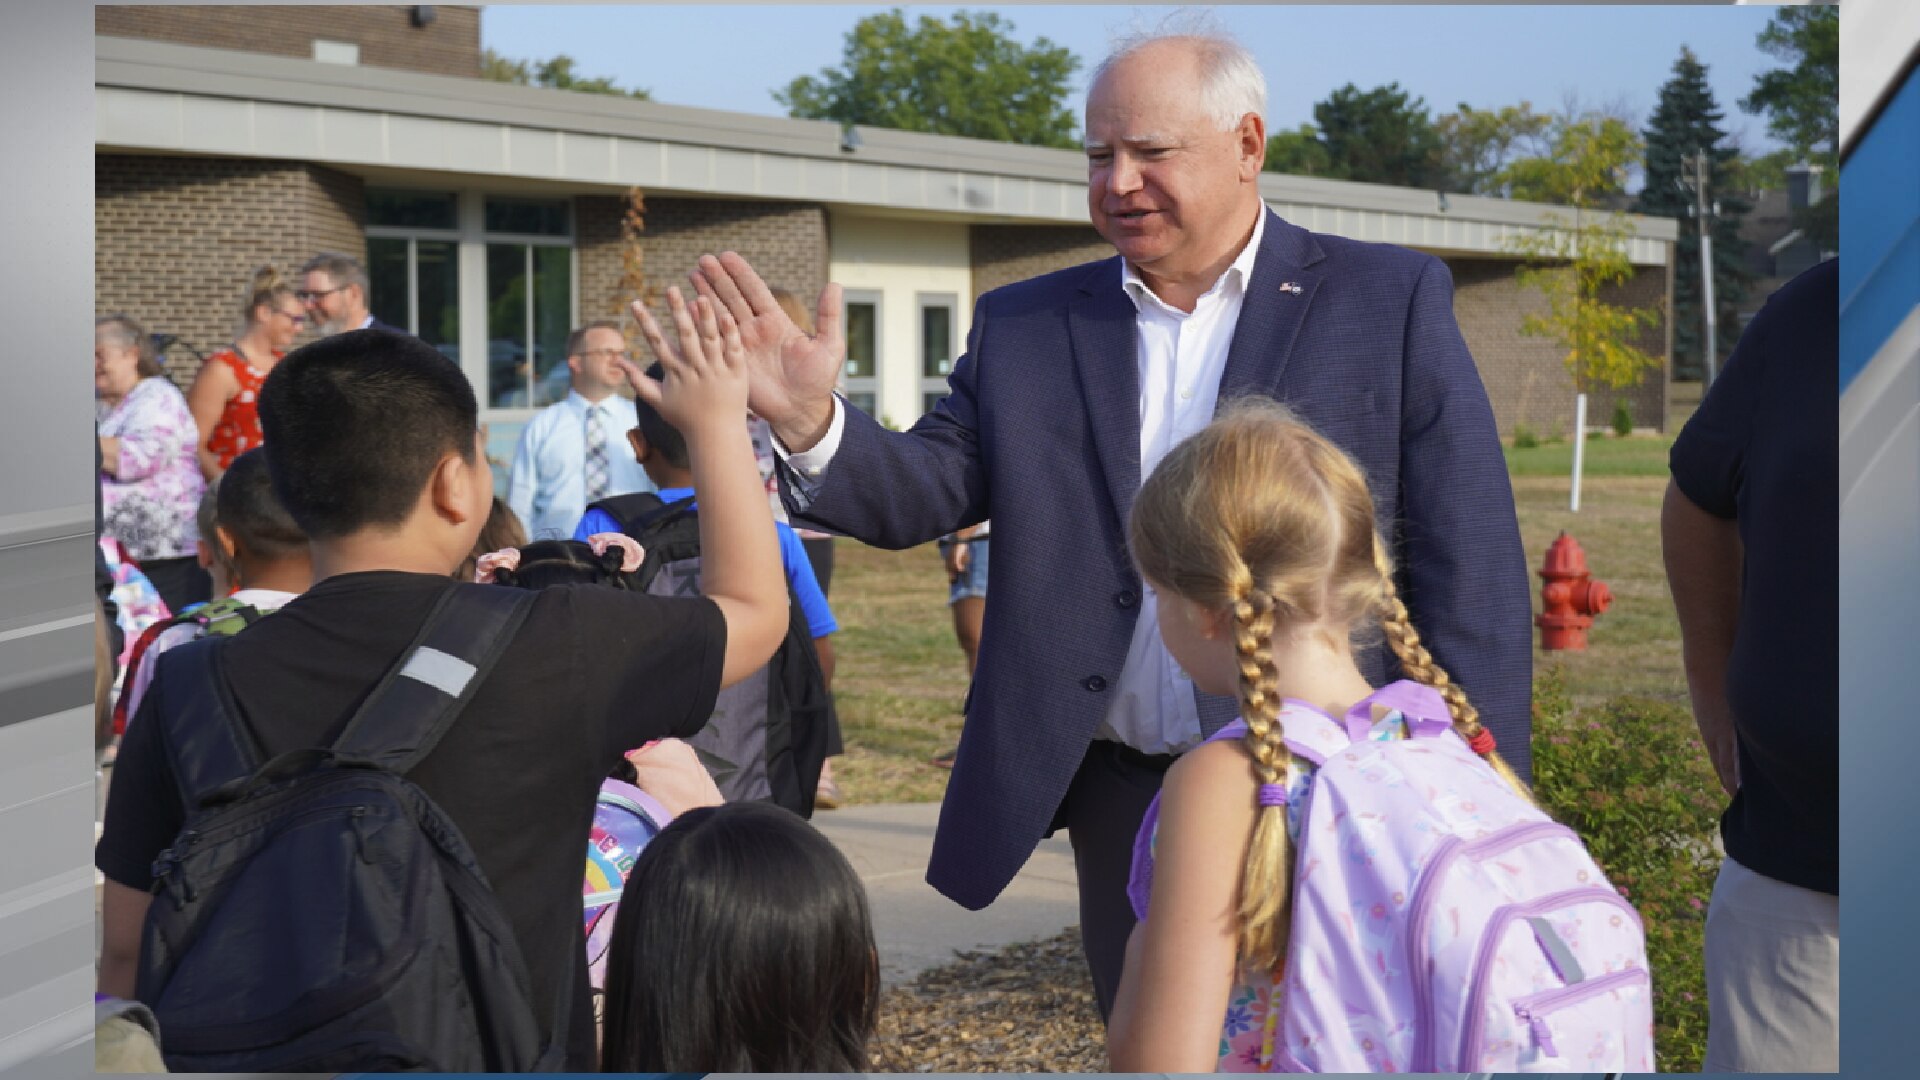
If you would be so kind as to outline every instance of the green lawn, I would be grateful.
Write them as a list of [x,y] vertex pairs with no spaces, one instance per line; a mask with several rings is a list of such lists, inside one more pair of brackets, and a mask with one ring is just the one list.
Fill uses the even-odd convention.
[[[1623,438],[1610,435],[1601,435],[1588,438],[1583,466],[1583,478],[1619,476],[1666,476],[1668,472],[1668,454],[1673,438],[1662,435],[1636,435]],[[1571,476],[1573,445],[1569,440],[1517,450],[1509,444],[1503,447],[1511,476]]]

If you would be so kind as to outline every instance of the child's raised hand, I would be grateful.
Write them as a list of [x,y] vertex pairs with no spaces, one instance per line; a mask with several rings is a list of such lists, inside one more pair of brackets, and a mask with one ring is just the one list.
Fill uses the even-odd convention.
[[677,287],[668,289],[668,306],[677,331],[678,349],[671,345],[646,307],[636,300],[631,307],[651,351],[659,361],[665,378],[655,381],[627,360],[619,363],[638,396],[686,436],[724,424],[736,427],[747,410],[748,366],[738,327],[732,316],[704,295],[696,298],[690,309]]

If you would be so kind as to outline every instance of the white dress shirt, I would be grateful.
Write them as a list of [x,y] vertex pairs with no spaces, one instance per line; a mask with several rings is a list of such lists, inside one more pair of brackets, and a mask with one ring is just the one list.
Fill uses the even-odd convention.
[[[1188,314],[1168,305],[1152,292],[1130,264],[1121,261],[1121,285],[1136,308],[1136,337],[1140,392],[1140,471],[1143,482],[1176,444],[1206,427],[1213,417],[1230,346],[1268,218],[1263,206],[1250,239],[1234,261]],[[1097,735],[1151,754],[1177,753],[1197,745],[1202,739],[1193,685],[1162,644],[1157,625],[1157,597],[1153,588],[1144,586],[1135,629],[1112,702]],[[787,455],[788,463],[807,478],[821,477],[844,436],[844,404],[835,397],[833,418],[825,436],[809,451]]]
[[656,490],[627,444],[626,433],[638,424],[633,402],[614,394],[592,404],[574,390],[565,399],[540,411],[523,429],[509,473],[507,502],[526,528],[530,540],[571,538],[588,505],[585,487],[586,421],[589,410],[599,410],[605,435],[609,472],[608,496]]

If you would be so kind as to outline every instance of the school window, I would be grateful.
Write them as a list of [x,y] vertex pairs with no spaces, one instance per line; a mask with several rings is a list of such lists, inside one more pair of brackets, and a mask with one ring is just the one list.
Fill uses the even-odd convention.
[[379,319],[409,330],[457,363],[459,359],[459,265],[456,197],[451,193],[371,189],[367,194],[367,267],[369,278],[369,309]]
[[487,402],[493,408],[540,408],[565,398],[571,387],[565,359],[565,343],[573,324],[574,261],[570,207],[568,201],[488,197],[484,209],[487,347]]
[[881,295],[878,291],[848,290],[844,295],[844,321],[847,348],[841,388],[848,403],[872,416],[876,416],[879,391]]
[[957,355],[957,297],[952,294],[923,294],[917,295],[920,360],[920,385],[923,413],[932,411],[934,406],[947,392],[947,377],[951,374]]

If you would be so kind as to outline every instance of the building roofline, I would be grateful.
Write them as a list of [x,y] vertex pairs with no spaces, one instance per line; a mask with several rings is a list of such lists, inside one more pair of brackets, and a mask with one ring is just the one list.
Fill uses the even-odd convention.
[[[851,164],[955,174],[993,184],[1084,185],[1086,172],[1081,152],[861,126],[858,151],[842,151],[840,126],[832,122],[772,117],[611,96],[363,66],[348,66],[240,51],[98,35],[96,41],[95,88],[297,107],[312,107],[470,123],[691,148],[710,152],[768,155],[833,168]],[[1260,178],[1261,195],[1270,203],[1341,213],[1377,214],[1421,220],[1432,226],[1454,223],[1540,229],[1566,217],[1567,207],[1359,182],[1268,173]],[[1673,241],[1679,233],[1676,220],[1627,214],[1639,241]],[[1054,198],[1039,198],[1045,208],[1059,205]],[[1058,209],[1041,209],[1042,216],[1060,217]]]

